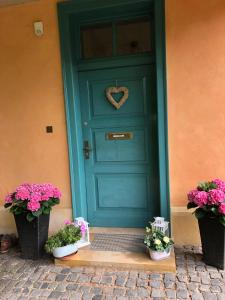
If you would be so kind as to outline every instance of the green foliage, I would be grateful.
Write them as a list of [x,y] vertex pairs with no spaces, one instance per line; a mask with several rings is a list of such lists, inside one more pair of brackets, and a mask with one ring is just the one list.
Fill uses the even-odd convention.
[[32,212],[32,215],[35,217],[37,217],[41,215],[42,214],[42,210],[40,208],[38,211]]
[[32,213],[28,213],[26,216],[26,219],[30,222],[34,220],[35,218],[35,217]]
[[212,206],[211,208],[210,206],[210,210],[214,215],[218,215],[219,211],[218,213],[218,206]]
[[154,250],[155,251],[169,251],[169,250],[172,246],[175,243],[169,237],[160,231],[158,230],[156,230],[151,227],[146,227],[146,233],[144,241],[145,245],[150,249]]
[[42,209],[42,213],[45,214],[49,214],[51,210],[51,207],[43,207]]
[[203,218],[204,217],[205,217],[206,212],[201,208],[197,208],[194,213],[196,218],[199,219]]
[[200,182],[197,188],[199,191],[203,191],[207,192],[213,189],[216,189],[217,187],[217,185],[215,183],[211,182],[202,182],[201,184]]
[[62,243],[59,235],[54,235],[50,238],[49,238],[45,245],[45,251],[48,253],[52,253],[55,248],[63,246],[62,245]]
[[45,249],[47,253],[52,253],[54,249],[58,247],[62,247],[70,244],[74,244],[75,243],[81,239],[81,233],[80,228],[73,225],[66,225],[63,229],[59,230],[56,234],[52,235],[47,241],[45,245]]
[[225,216],[220,216],[219,218],[219,222],[224,226],[225,226]]
[[9,212],[14,214],[16,215],[25,214],[28,221],[30,222],[34,220],[34,218],[38,217],[42,214],[46,215],[51,213],[52,207],[60,203],[60,200],[57,198],[51,198],[47,201],[41,201],[40,204],[41,206],[39,210],[37,211],[32,212],[27,209],[27,205],[28,201],[26,200],[18,200],[13,197],[13,202],[11,203],[6,203],[5,202],[4,207],[9,209]]
[[225,217],[224,215],[220,215],[218,211],[218,206],[207,206],[203,208],[197,208],[193,213],[197,219],[206,218],[211,218],[218,219],[219,222],[224,226],[225,226]]

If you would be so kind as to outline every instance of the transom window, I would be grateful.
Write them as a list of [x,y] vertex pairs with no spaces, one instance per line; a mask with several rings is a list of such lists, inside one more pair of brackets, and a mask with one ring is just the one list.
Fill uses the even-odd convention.
[[81,26],[81,55],[82,59],[86,59],[103,58],[115,56],[128,55],[151,52],[153,51],[152,39],[152,29],[151,20],[146,18],[137,20],[121,21],[114,23],[109,23],[86,26]]

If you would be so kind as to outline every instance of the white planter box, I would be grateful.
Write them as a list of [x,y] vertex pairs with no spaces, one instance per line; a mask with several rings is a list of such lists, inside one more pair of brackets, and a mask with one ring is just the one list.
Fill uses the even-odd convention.
[[151,259],[156,261],[165,259],[169,257],[170,255],[171,250],[168,251],[170,252],[164,251],[156,251],[149,249],[150,259],[151,257]]
[[60,247],[55,248],[53,251],[53,253],[54,257],[59,258],[66,257],[64,256],[70,255],[78,251],[78,247],[76,242],[75,244],[71,244],[66,246]]
[[85,224],[86,230],[86,231],[85,235],[81,237],[81,239],[74,244],[69,245],[61,247],[55,248],[53,251],[53,256],[57,258],[61,258],[74,253],[78,251],[78,249],[86,246],[90,245],[90,239],[88,222],[85,221],[84,218],[80,217],[79,218],[75,218],[75,221],[78,225]]

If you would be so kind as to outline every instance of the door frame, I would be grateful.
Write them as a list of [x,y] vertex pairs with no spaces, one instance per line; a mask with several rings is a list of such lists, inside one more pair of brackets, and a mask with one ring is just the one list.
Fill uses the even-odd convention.
[[168,138],[167,115],[166,61],[165,40],[165,4],[164,0],[78,0],[58,3],[58,15],[60,35],[62,71],[64,86],[65,109],[66,113],[67,131],[70,171],[70,176],[73,214],[73,218],[81,216],[87,219],[87,209],[84,162],[83,155],[83,143],[80,105],[79,96],[78,73],[72,55],[72,46],[70,36],[71,35],[69,23],[71,14],[77,14],[87,11],[95,11],[98,9],[115,7],[119,5],[135,5],[139,4],[144,6],[152,3],[154,8],[155,52],[156,73],[157,109],[157,117],[158,156],[159,180],[159,197],[160,215],[170,221],[169,173],[168,152]]

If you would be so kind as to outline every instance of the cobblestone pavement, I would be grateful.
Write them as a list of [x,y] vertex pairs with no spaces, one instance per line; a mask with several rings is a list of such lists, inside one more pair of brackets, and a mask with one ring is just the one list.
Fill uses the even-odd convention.
[[221,271],[206,265],[201,261],[201,256],[197,250],[189,246],[185,248],[176,248],[177,274],[168,273],[164,274],[135,271],[122,271],[110,269],[92,268],[64,268],[54,265],[50,258],[37,262],[21,259],[18,251],[12,250],[7,254],[0,254],[0,299],[18,299],[22,300],[31,299],[45,299],[100,300],[117,299],[115,300],[166,299],[182,299],[205,300],[221,300],[225,299],[225,271]]

